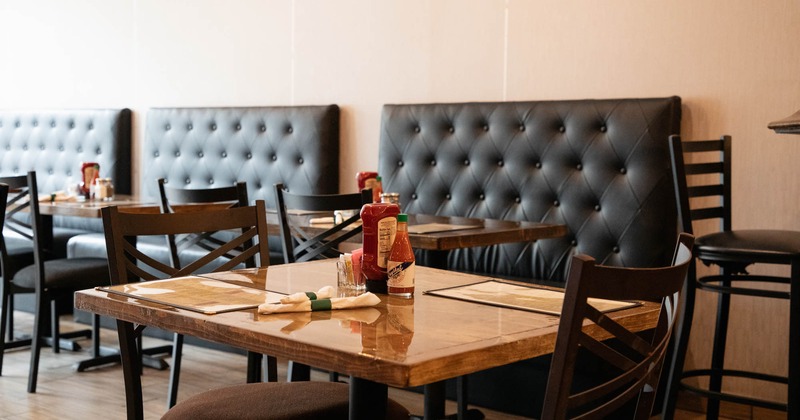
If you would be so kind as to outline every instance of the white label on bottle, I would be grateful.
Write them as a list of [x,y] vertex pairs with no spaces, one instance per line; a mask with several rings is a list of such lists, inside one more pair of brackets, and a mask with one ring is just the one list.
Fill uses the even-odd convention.
[[386,217],[379,220],[377,224],[377,265],[381,268],[387,268],[387,263],[395,237],[397,224],[396,217]]
[[389,261],[387,269],[388,277],[388,281],[387,285],[390,287],[414,287],[415,267],[415,262],[401,262]]

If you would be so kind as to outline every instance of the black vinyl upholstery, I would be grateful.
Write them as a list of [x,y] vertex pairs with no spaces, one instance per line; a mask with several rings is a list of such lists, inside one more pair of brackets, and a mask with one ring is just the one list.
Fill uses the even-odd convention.
[[142,162],[142,196],[158,198],[157,180],[163,177],[171,188],[213,188],[233,185],[238,181],[247,183],[249,200],[266,200],[268,208],[274,208],[273,184],[282,183],[292,191],[309,194],[329,194],[339,192],[339,108],[335,105],[320,106],[291,106],[236,108],[155,108],[148,111]]
[[662,98],[394,105],[384,105],[381,126],[379,172],[383,179],[383,191],[399,193],[403,210],[410,213],[530,221],[566,224],[570,232],[566,237],[535,242],[466,249],[449,253],[448,268],[553,283],[564,282],[571,256],[578,253],[588,254],[604,265],[638,267],[660,266],[669,263],[678,226],[671,181],[668,136],[680,131],[681,103],[679,96]]
[[[80,168],[82,162],[96,162],[100,164],[101,177],[112,177],[116,192],[123,194],[131,194],[131,111],[127,109],[66,109],[62,110],[0,110],[0,175],[5,176],[23,175],[32,170],[36,172],[41,194],[67,189],[69,183],[79,183],[81,179]],[[102,232],[102,226],[99,221],[68,217],[54,217],[55,250],[65,249],[68,238],[86,230]]]

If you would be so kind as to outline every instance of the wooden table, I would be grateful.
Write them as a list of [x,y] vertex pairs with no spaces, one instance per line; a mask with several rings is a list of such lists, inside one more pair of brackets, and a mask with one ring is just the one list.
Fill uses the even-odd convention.
[[[320,368],[350,375],[351,419],[377,419],[385,405],[388,386],[404,388],[430,384],[442,384],[447,379],[553,352],[559,317],[426,295],[422,291],[484,281],[484,277],[418,266],[416,274],[416,293],[413,300],[381,295],[381,304],[372,308],[294,314],[260,315],[255,309],[211,315],[174,308],[95,290],[76,292],[75,305],[79,309],[117,318],[125,376],[128,419],[143,418],[141,386],[138,358],[134,357],[134,324],[157,327],[257,352],[286,358]],[[337,284],[333,259],[214,274],[205,276],[281,293],[315,290],[326,284]],[[634,330],[650,329],[657,323],[658,305],[645,305],[612,313],[611,317]],[[444,407],[426,407],[425,418],[441,417]],[[608,337],[604,331],[592,325],[586,328],[591,335],[601,338]]]
[[135,196],[125,195],[116,195],[113,200],[96,200],[74,201],[40,201],[39,206],[40,214],[47,216],[69,216],[89,218],[101,218],[101,208],[112,206],[141,207],[143,211],[159,211],[157,204],[152,201],[143,201]]

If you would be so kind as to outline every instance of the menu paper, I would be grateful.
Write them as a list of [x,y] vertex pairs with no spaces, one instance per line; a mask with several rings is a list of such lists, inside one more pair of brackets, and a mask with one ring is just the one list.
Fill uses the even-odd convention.
[[257,289],[223,281],[191,276],[171,279],[148,281],[105,287],[98,287],[97,290],[182,309],[208,314],[214,314],[256,308],[261,304],[279,302],[285,294]]
[[[483,282],[448,288],[426,291],[425,294],[515,309],[530,311],[559,316],[562,309],[564,298],[564,291],[547,289],[534,285],[529,285],[493,280]],[[617,301],[591,298],[587,302],[599,311],[603,313],[640,306],[638,302]]]

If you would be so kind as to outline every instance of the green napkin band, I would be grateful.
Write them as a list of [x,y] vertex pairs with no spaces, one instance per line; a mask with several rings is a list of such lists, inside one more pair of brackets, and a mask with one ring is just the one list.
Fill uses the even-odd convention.
[[332,309],[332,304],[330,299],[321,299],[319,300],[311,300],[311,311],[327,311]]
[[317,297],[316,293],[312,292],[305,292],[306,296],[310,299],[309,300],[313,301],[317,299]]

